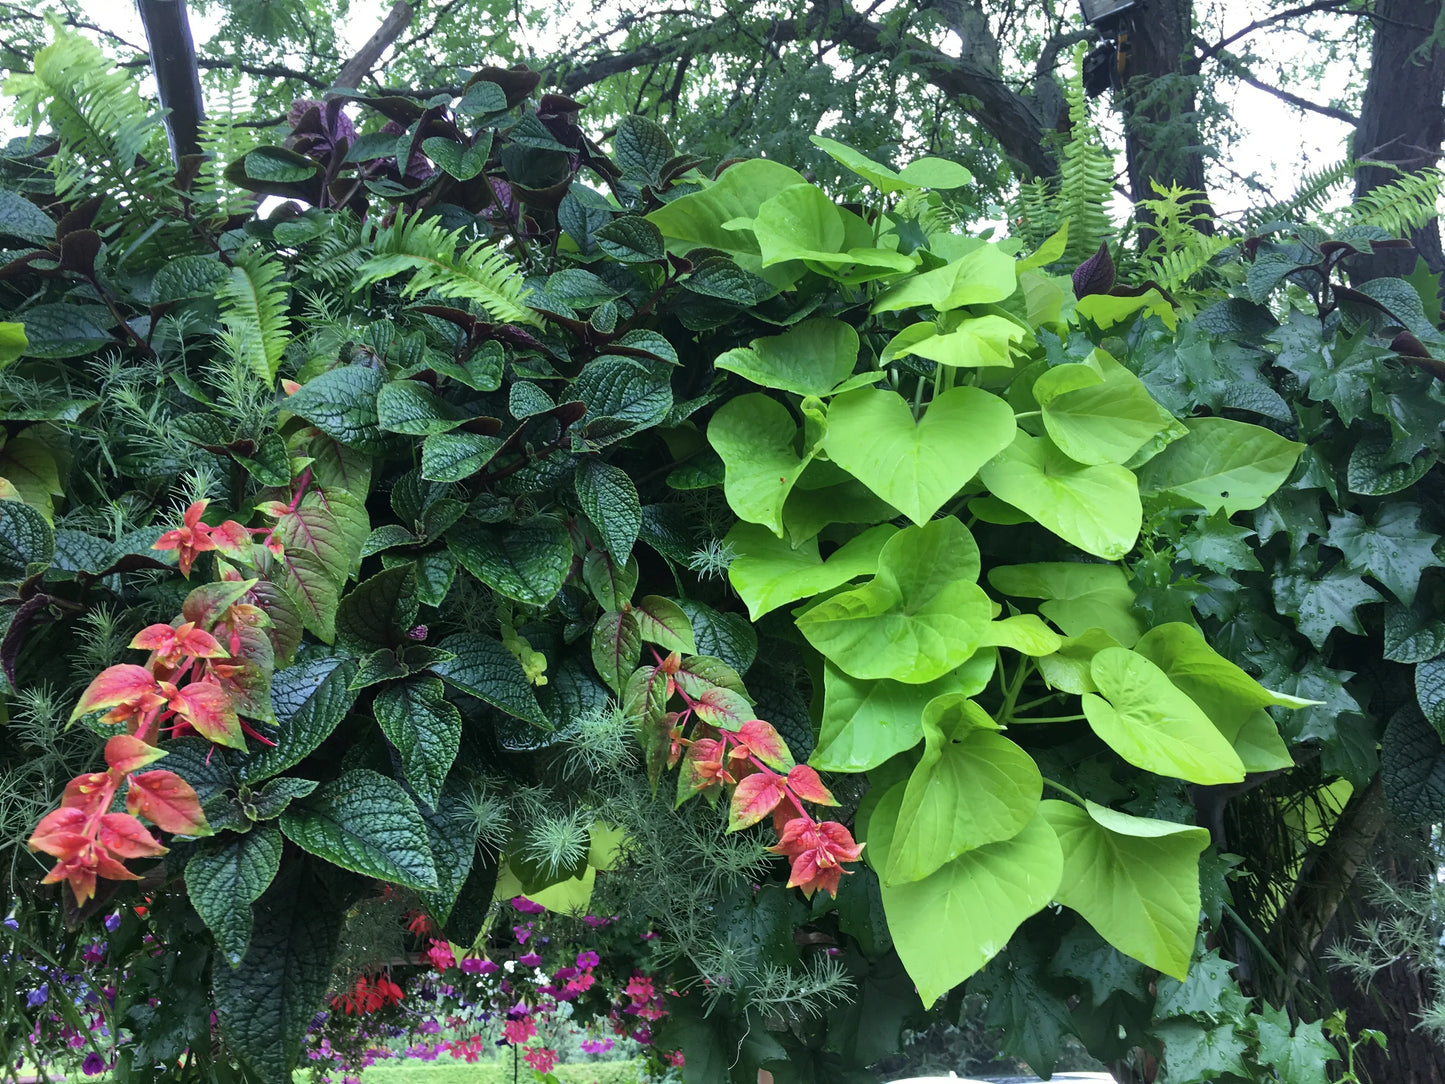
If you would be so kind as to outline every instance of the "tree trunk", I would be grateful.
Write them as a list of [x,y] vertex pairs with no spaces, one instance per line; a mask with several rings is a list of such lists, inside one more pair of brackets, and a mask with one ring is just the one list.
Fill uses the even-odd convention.
[[[1428,44],[1441,9],[1440,0],[1377,0],[1370,73],[1353,142],[1354,158],[1386,162],[1408,171],[1434,167],[1440,161],[1445,130],[1445,50]],[[1417,253],[1409,250],[1387,252],[1350,263],[1353,277],[1360,279],[1409,274],[1415,267]],[[1411,235],[1419,254],[1437,276],[1445,272],[1438,222],[1433,221]],[[1367,166],[1356,173],[1356,196],[1362,195],[1399,177],[1395,170]]]
[[184,0],[138,0],[138,9],[147,37],[162,107],[169,110],[166,123],[173,159],[179,167],[183,157],[200,153],[199,131],[203,113],[203,102],[193,41]]
[[[1123,90],[1115,99],[1124,119],[1130,195],[1135,203],[1154,196],[1151,180],[1164,185],[1176,184],[1206,193],[1203,154],[1197,120],[1193,78],[1185,74],[1192,52],[1192,0],[1144,0],[1124,21],[1120,46],[1123,57]],[[1213,216],[1207,206],[1199,209]]]

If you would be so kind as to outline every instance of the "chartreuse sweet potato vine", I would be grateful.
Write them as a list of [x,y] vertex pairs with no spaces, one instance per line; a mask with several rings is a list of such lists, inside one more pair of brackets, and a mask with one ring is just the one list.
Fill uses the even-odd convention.
[[[5,771],[43,796],[5,829],[59,860],[70,922],[146,898],[116,936],[129,968],[113,1012],[125,1070],[151,1079],[182,1062],[204,1079],[288,1080],[317,1006],[358,978],[331,969],[386,884],[454,944],[485,950],[492,897],[531,896],[560,912],[588,906],[656,931],[627,961],[684,990],[659,1036],[699,1080],[843,1079],[895,1049],[900,1032],[1008,948],[1008,975],[978,974],[1000,1011],[1022,1015],[1046,983],[1055,1040],[1068,1024],[1077,957],[1108,962],[1094,999],[1172,997],[1196,950],[1206,829],[1194,826],[1189,791],[1292,765],[1275,719],[1316,702],[1266,690],[1207,638],[1169,576],[1165,526],[1259,510],[1292,474],[1304,446],[1201,399],[1163,399],[1130,352],[1149,337],[1199,336],[1156,289],[1125,297],[1093,289],[1101,262],[1062,276],[1063,230],[1034,251],[949,230],[945,194],[971,183],[962,167],[929,158],[894,171],[828,139],[815,144],[857,175],[865,203],[844,203],[777,160],[742,160],[709,177],[649,122],[624,117],[607,152],[583,133],[578,102],[538,91],[536,73],[483,69],[457,98],[341,97],[296,105],[286,145],[257,147],[219,172],[166,171],[159,130],[139,99],[108,98],[117,135],[83,98],[56,116],[56,145],[20,141],[0,155],[0,293],[9,318],[0,327],[0,564],[5,622],[0,654],[13,719],[80,718],[75,730],[5,752]],[[11,886],[25,931],[64,938],[44,869],[19,853]],[[105,74],[95,47],[61,32],[36,68]],[[232,213],[237,188],[286,201],[267,216]],[[398,981],[426,966],[414,949],[387,947]],[[53,89],[36,76],[17,87],[41,116]],[[146,937],[160,939],[178,966],[161,975]]]

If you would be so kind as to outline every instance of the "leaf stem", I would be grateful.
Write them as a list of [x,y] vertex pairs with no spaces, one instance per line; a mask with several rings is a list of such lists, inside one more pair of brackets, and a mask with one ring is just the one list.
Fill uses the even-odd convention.
[[1082,714],[1048,717],[1026,717],[1010,716],[1010,721],[1016,723],[1046,723],[1069,722],[1084,720],[1086,716]]
[[1043,777],[1043,783],[1071,799],[1081,807],[1085,806],[1085,799],[1071,789],[1058,782],[1047,777]]

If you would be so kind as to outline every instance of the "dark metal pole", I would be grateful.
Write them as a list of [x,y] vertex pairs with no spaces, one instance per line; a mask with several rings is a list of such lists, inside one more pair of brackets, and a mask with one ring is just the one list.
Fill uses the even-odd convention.
[[193,39],[191,34],[185,0],[137,0],[138,9],[149,43],[153,70],[156,77],[161,105],[169,111],[166,124],[173,159],[179,165],[183,156],[200,154],[199,133],[203,112],[203,102]]

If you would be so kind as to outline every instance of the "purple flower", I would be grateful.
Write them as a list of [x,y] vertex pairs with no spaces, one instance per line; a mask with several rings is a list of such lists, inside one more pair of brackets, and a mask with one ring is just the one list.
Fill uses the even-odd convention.
[[576,964],[578,968],[587,969],[597,966],[600,962],[600,958],[596,952],[591,950],[587,950],[578,954],[576,958]]
[[531,924],[514,926],[513,929],[514,937],[517,942],[524,945],[530,937],[532,932],[531,928]]
[[542,959],[536,952],[530,952],[518,957],[518,963],[524,966],[531,967],[536,967],[541,965]]
[[540,914],[545,912],[546,908],[542,905],[534,902],[524,896],[518,896],[511,899],[510,902],[513,908],[523,913],[530,914]]
[[614,1044],[612,1039],[608,1038],[590,1039],[582,1041],[580,1046],[583,1051],[590,1054],[601,1054],[611,1049]]
[[94,942],[82,951],[82,958],[85,962],[95,964],[104,960],[107,945],[103,942]]
[[421,1023],[418,1028],[419,1034],[439,1034],[441,1031],[441,1025],[437,1020],[429,1018]]
[[85,1058],[82,1065],[82,1070],[85,1075],[90,1076],[96,1075],[102,1072],[107,1068],[104,1059],[97,1052],[91,1052]]
[[556,970],[553,976],[554,981],[564,982],[575,977],[579,972],[577,968],[571,967],[563,967]]
[[19,925],[18,920],[13,915],[5,917],[3,924],[7,928],[13,930],[19,930]]
[[27,1008],[36,1008],[47,1003],[48,999],[48,982],[40,986],[36,989],[29,992],[26,999]]
[[108,932],[114,932],[119,926],[121,922],[121,918],[118,913],[114,913],[105,917],[103,925]]

